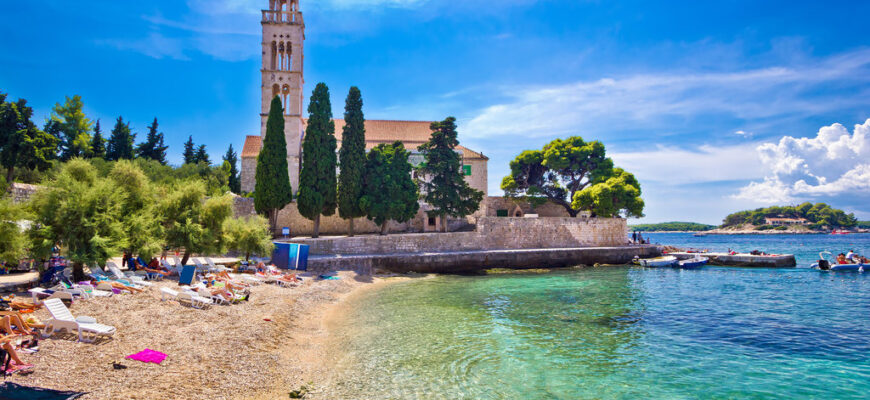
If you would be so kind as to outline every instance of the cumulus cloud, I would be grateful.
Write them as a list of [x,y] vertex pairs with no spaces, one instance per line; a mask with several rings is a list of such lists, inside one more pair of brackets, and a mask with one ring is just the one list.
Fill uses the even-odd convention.
[[763,177],[762,164],[753,151],[756,145],[746,144],[730,146],[715,146],[705,145],[695,148],[687,148],[683,146],[658,146],[655,151],[633,152],[619,152],[610,154],[616,165],[622,167],[635,174],[641,182],[654,182],[658,184],[676,185],[754,179]]
[[870,118],[862,124],[856,125],[851,133],[846,127],[838,123],[821,128],[815,137],[798,137],[786,136],[781,138],[778,143],[766,143],[757,147],[756,151],[768,175],[761,181],[752,182],[743,188],[733,197],[738,199],[751,200],[761,203],[775,203],[810,197],[833,196],[848,194],[866,197],[870,195]]
[[639,74],[554,85],[514,86],[496,89],[507,100],[483,108],[469,120],[467,132],[478,137],[499,137],[510,135],[546,137],[581,132],[635,128],[639,126],[664,128],[691,121],[702,121],[707,116],[722,116],[744,120],[762,120],[787,116],[802,117],[869,103],[865,95],[839,96],[825,89],[845,85],[851,87],[870,80],[870,49],[863,49],[801,64],[727,72]]

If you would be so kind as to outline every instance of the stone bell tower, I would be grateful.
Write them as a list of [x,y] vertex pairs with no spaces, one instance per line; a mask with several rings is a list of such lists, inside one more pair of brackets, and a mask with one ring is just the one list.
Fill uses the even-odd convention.
[[265,136],[267,119],[272,99],[277,95],[281,98],[285,123],[285,137],[287,145],[288,164],[290,180],[294,192],[299,190],[299,175],[301,163],[301,146],[303,134],[302,116],[303,108],[303,56],[304,28],[303,15],[299,8],[299,0],[269,0],[269,8],[262,11],[262,27],[263,33],[262,52],[261,121],[261,138]]

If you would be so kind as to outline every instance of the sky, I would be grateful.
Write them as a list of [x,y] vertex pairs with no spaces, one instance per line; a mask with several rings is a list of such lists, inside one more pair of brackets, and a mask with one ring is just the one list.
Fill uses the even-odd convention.
[[[452,115],[458,119],[461,144],[489,156],[489,195],[501,195],[500,182],[509,172],[509,162],[524,149],[539,149],[553,139],[576,135],[603,142],[617,165],[637,175],[642,185],[646,217],[634,222],[692,221],[717,224],[730,212],[769,205],[823,201],[870,220],[870,40],[863,17],[870,12],[870,2],[752,1],[682,2],[548,0],[300,0],[306,23],[305,62],[306,99],[318,81],[330,86],[334,116],[341,117],[346,93],[351,85],[361,87],[368,119],[439,120]],[[259,134],[260,9],[267,8],[268,0],[154,0],[146,2],[98,0],[31,0],[5,3],[0,18],[0,91],[29,100],[40,123],[65,96],[82,95],[87,115],[109,130],[119,115],[130,121],[140,140],[156,116],[169,144],[169,162],[180,163],[182,146],[190,134],[216,161],[230,144],[240,150],[245,136]]]

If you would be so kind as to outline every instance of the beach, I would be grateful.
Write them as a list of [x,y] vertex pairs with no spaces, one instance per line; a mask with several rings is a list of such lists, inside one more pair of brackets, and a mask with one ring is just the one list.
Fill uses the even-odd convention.
[[[288,288],[264,284],[252,287],[250,301],[228,306],[214,306],[200,311],[173,301],[160,301],[160,287],[177,288],[177,283],[170,280],[159,282],[143,293],[77,301],[69,308],[75,316],[90,315],[101,323],[115,326],[117,330],[112,339],[90,344],[77,342],[74,338],[58,335],[39,341],[39,352],[20,355],[25,362],[36,365],[33,374],[8,377],[7,381],[37,387],[88,392],[82,399],[158,399],[175,398],[254,399],[287,398],[289,392],[306,386],[315,397],[331,371],[326,360],[329,347],[326,319],[341,316],[342,300],[353,294],[376,288],[397,278],[359,276],[351,272],[341,272],[338,280],[308,280],[300,287]],[[124,358],[147,348],[169,355],[160,365],[144,363]],[[42,322],[49,317],[47,310],[40,310],[32,314]],[[114,369],[115,361],[128,368]]]

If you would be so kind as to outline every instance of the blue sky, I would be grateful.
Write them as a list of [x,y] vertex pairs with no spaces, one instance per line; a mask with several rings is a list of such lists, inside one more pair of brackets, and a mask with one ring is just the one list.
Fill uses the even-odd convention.
[[[575,135],[604,142],[617,163],[637,175],[643,184],[647,221],[692,220],[717,224],[729,211],[778,203],[825,201],[870,219],[870,91],[870,36],[861,17],[870,11],[869,2],[699,2],[480,0],[301,0],[306,23],[305,64],[306,92],[322,81],[330,85],[335,115],[341,115],[344,95],[352,84],[362,88],[367,118],[433,120],[453,115],[459,119],[461,143],[490,156],[490,194],[495,194],[512,158],[524,149],[539,148],[553,138]],[[145,127],[156,115],[168,140],[171,162],[180,162],[181,145],[189,135],[207,145],[213,159],[218,159],[230,143],[240,149],[245,135],[258,133],[260,40],[259,11],[268,0],[157,0],[146,2],[33,0],[6,4],[0,22],[0,90],[29,100],[41,121],[65,95],[81,94],[89,117],[102,119],[105,130],[119,114],[133,122],[134,130],[144,137]]]

